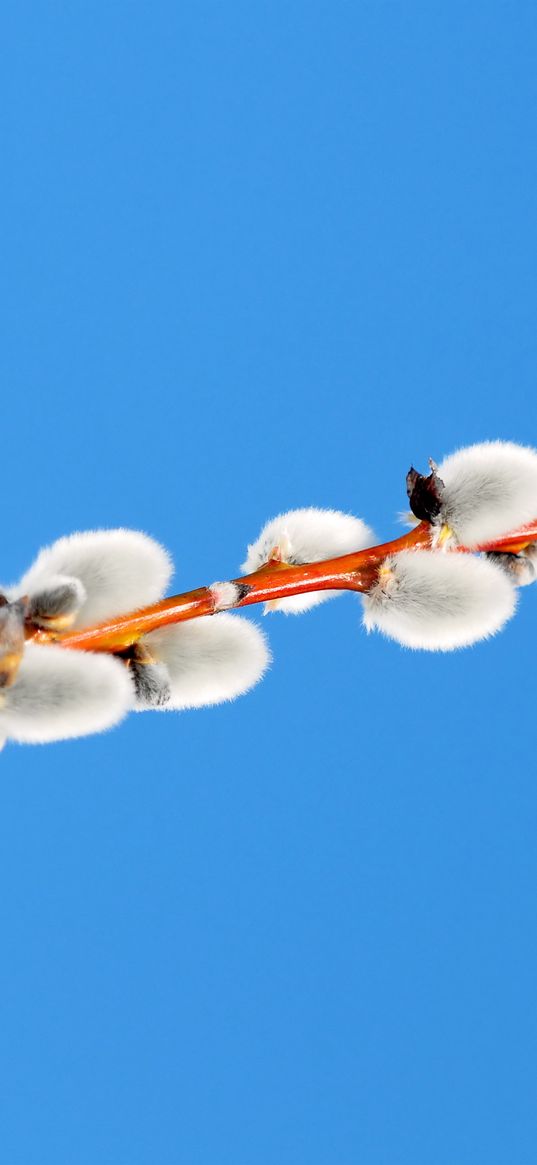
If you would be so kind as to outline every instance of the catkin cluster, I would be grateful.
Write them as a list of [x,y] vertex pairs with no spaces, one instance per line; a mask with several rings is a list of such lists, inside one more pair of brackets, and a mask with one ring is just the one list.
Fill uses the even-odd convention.
[[[53,642],[39,643],[39,630],[58,635],[66,629],[85,628],[159,602],[168,590],[173,567],[166,549],[143,533],[122,529],[75,533],[44,548],[23,578],[0,595],[0,746],[7,739],[27,743],[42,743],[95,733],[116,725],[130,710],[181,710],[228,701],[249,690],[264,674],[271,659],[265,636],[257,625],[237,614],[221,613],[156,628],[116,654],[69,650]],[[248,550],[242,569],[245,578],[275,564],[301,567],[373,549],[375,566],[362,597],[364,627],[414,649],[450,652],[497,633],[516,610],[518,588],[535,581],[537,560],[531,534],[512,552],[490,549],[513,532],[523,531],[537,519],[537,451],[507,442],[488,442],[460,450],[423,475],[411,468],[406,481],[412,521],[426,524],[427,538],[420,545],[382,554],[369,527],[359,518],[336,511],[312,508],[289,511],[268,522]],[[285,595],[284,575],[281,596],[269,601],[264,608],[297,615],[343,592],[342,588],[310,590]],[[235,606],[241,589],[233,584],[213,584],[222,606]],[[16,671],[7,668],[19,635],[27,636]]]

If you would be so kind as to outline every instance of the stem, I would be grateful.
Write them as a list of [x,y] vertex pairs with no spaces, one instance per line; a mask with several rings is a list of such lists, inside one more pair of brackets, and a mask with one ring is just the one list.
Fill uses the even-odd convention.
[[[412,548],[426,548],[430,546],[430,526],[426,523],[421,523],[410,532],[390,542],[326,561],[296,566],[279,562],[271,562],[252,574],[233,580],[238,598],[225,609],[235,609],[263,602],[319,590],[344,589],[362,592],[368,591],[374,583],[379,565],[388,555]],[[59,633],[37,630],[31,624],[27,629],[27,636],[37,643],[54,642],[73,649],[115,653],[129,647],[145,634],[157,628],[212,614],[225,608],[217,603],[216,592],[209,587],[202,587],[177,596],[173,596],[136,612],[121,615],[95,626],[75,631]],[[513,532],[503,538],[479,547],[480,551],[502,551],[515,553],[537,539],[537,521]],[[460,547],[460,551],[469,552],[468,548]]]
[[145,634],[160,627],[215,613],[214,597],[209,588],[203,587],[186,593],[168,598],[137,611],[115,617],[97,625],[76,631],[57,633],[29,628],[29,637],[33,642],[40,643],[54,642],[70,648],[81,650],[117,652],[129,647]]

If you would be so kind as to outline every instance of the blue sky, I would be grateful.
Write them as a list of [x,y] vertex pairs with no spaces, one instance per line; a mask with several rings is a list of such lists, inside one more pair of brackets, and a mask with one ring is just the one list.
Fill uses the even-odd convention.
[[[534,4],[156,3],[17,4],[3,16],[2,74],[4,110],[2,205],[3,579],[16,579],[43,543],[75,529],[121,525],[147,530],[168,545],[177,563],[177,590],[234,575],[261,523],[284,508],[315,504],[356,512],[386,538],[395,535],[407,468],[482,438],[536,442],[536,17]],[[449,657],[417,656],[361,631],[359,603],[349,595],[300,619],[267,618],[275,664],[262,686],[232,706],[187,714],[135,716],[110,735],[43,748],[7,748],[1,758],[0,1155],[7,1165],[522,1165],[534,1160],[537,1123],[535,685],[536,594],[526,589],[516,619],[497,640]]]

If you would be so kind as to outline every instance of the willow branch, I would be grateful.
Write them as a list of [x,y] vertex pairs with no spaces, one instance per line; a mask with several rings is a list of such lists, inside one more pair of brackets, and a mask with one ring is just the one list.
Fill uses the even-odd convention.
[[[410,548],[421,549],[430,547],[430,525],[421,522],[415,529],[392,541],[333,559],[299,566],[273,561],[252,574],[235,579],[226,587],[203,587],[168,598],[140,610],[115,617],[92,627],[60,633],[39,630],[30,624],[27,628],[27,637],[38,643],[55,642],[72,649],[116,653],[130,647],[146,634],[161,627],[213,614],[224,609],[230,610],[314,591],[342,589],[366,593],[374,583],[379,567],[386,557]],[[480,546],[478,550],[516,553],[537,540],[537,518],[534,523],[512,532],[501,539]],[[230,602],[222,602],[221,593],[225,590],[230,597]],[[469,552],[467,547],[459,547],[462,552]]]

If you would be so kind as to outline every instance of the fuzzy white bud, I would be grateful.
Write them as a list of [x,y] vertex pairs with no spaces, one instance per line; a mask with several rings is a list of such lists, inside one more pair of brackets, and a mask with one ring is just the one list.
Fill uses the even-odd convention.
[[402,552],[387,559],[379,571],[378,580],[370,592],[363,597],[364,624],[368,631],[377,630],[407,647],[433,651],[447,651],[466,646],[495,634],[514,613],[516,606],[516,591],[504,572],[488,559],[455,552],[447,554],[437,551],[416,550]]
[[38,645],[29,643],[26,647],[17,677],[13,686],[3,692],[0,698],[0,735],[24,743],[45,743],[87,735],[108,729],[120,721],[132,705],[133,693],[132,683],[125,667],[120,661],[108,656],[75,651],[52,645]]
[[62,538],[41,550],[33,564],[17,586],[10,589],[12,594],[33,596],[47,590],[56,575],[68,575],[78,579],[86,594],[73,623],[76,629],[158,601],[165,593],[172,571],[172,565],[167,551],[158,543],[141,532],[123,529],[81,532]]
[[240,597],[240,592],[238,586],[232,582],[214,582],[209,589],[213,597],[215,607],[215,611],[219,612],[230,608],[236,605]]
[[[249,546],[247,557],[240,570],[246,574],[257,571],[271,559],[292,565],[299,565],[316,562],[352,553],[374,544],[374,533],[361,519],[336,511],[310,507],[286,512],[269,521],[263,528],[256,541]],[[278,610],[288,614],[300,614],[325,601],[341,594],[341,590],[324,590],[275,600],[266,604],[265,610]]]
[[169,679],[170,699],[165,708],[183,709],[215,704],[232,699],[246,692],[259,681],[269,665],[271,657],[264,635],[256,625],[236,615],[220,614],[154,630],[143,638],[143,642],[153,658],[166,666]]
[[478,444],[462,449],[449,456],[437,467],[436,472],[444,487],[440,489],[441,510],[433,522],[440,538],[443,531],[459,544],[474,547],[499,538],[537,518],[537,450],[508,442],[496,441]]

